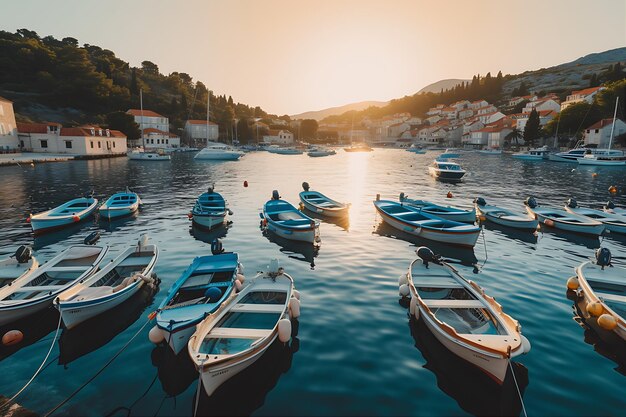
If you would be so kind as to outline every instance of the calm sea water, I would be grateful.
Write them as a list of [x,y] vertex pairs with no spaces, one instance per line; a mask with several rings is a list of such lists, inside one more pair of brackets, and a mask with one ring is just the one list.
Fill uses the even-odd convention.
[[[415,155],[402,150],[380,150],[367,154],[341,152],[328,158],[250,153],[237,162],[194,162],[192,155],[174,155],[170,163],[129,162],[124,158],[0,168],[0,254],[10,254],[20,243],[33,245],[39,259],[47,259],[97,229],[103,234],[100,243],[113,246],[112,256],[147,232],[162,250],[157,272],[163,283],[157,295],[141,294],[121,308],[71,332],[63,331],[42,373],[17,401],[43,415],[99,371],[145,323],[172,283],[195,256],[210,254],[210,240],[222,236],[226,250],[239,252],[249,278],[276,257],[293,277],[303,298],[297,338],[287,346],[277,344],[250,369],[229,381],[210,399],[200,394],[198,414],[311,415],[482,415],[521,414],[521,407],[511,378],[502,388],[446,351],[421,324],[412,323],[398,297],[397,279],[406,269],[419,242],[382,224],[372,204],[376,194],[395,199],[400,194],[468,207],[478,194],[489,202],[523,210],[522,201],[530,193],[545,205],[560,205],[572,195],[583,205],[597,206],[606,201],[610,184],[626,189],[626,176],[621,169],[581,168],[571,164],[521,162],[506,156],[464,155],[459,161],[470,172],[460,185],[443,184],[428,177],[426,167],[435,154]],[[573,303],[566,297],[565,284],[574,267],[592,255],[600,240],[545,231],[535,236],[486,227],[474,250],[433,246],[442,255],[462,260],[461,272],[481,285],[504,306],[505,311],[520,321],[533,347],[529,354],[516,359],[515,373],[529,415],[624,415],[626,387],[624,347],[607,344],[574,321]],[[189,361],[154,347],[148,340],[149,324],[120,356],[55,415],[192,415],[196,399],[197,374]],[[322,222],[322,244],[318,251],[261,234],[258,213],[274,188],[296,205],[302,181],[338,200],[352,202],[349,222]],[[139,193],[145,204],[138,216],[111,223],[89,221],[67,231],[34,239],[24,218],[94,189],[100,199],[128,186]],[[58,317],[52,309],[19,325],[27,337],[19,349],[0,349],[0,395],[12,396],[37,369],[51,344]],[[227,199],[234,213],[230,229],[209,233],[192,230],[187,215],[196,197],[212,183]],[[623,263],[626,240],[608,236],[601,242]],[[614,198],[623,206],[625,197]],[[449,190],[455,197],[444,198]]]

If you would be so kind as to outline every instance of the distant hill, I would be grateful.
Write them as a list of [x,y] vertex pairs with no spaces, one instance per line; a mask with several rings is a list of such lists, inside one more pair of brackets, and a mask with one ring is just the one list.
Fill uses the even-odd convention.
[[589,54],[568,63],[562,64],[556,67],[560,67],[576,65],[599,64],[613,63],[626,60],[626,47],[622,47],[598,53]]
[[472,80],[456,79],[444,79],[446,80],[441,80],[426,86],[417,92],[417,94],[424,93],[439,93],[442,89],[445,90],[450,89],[462,83],[471,81]]
[[353,103],[341,106],[328,108],[326,109],[315,111],[310,111],[290,116],[293,119],[310,119],[321,120],[329,116],[339,115],[349,111],[360,111],[368,108],[372,106],[383,107],[388,104],[388,102],[376,101],[363,101],[361,102]]

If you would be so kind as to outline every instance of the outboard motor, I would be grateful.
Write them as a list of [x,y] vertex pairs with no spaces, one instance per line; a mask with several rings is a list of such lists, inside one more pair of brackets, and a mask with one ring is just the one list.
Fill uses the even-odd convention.
[[482,206],[486,206],[487,204],[485,199],[481,197],[476,197],[474,201],[477,205]]
[[272,195],[272,200],[279,200],[280,198],[280,196],[278,190],[273,190]]
[[404,192],[401,192],[399,196],[399,201],[402,202],[407,198],[407,197]]
[[610,200],[606,203],[605,208],[610,209],[614,209],[616,207],[612,200]]
[[577,202],[575,198],[569,198],[566,203],[567,206],[571,208],[575,208],[578,207]]
[[422,259],[423,263],[427,268],[430,261],[431,262],[441,265],[440,256],[434,254],[430,248],[424,246],[420,247],[419,247],[416,251],[417,256],[421,259]]
[[21,245],[16,251],[14,255],[18,263],[22,264],[28,262],[32,257],[32,250],[29,246]]
[[604,271],[604,267],[608,266],[612,266],[611,263],[612,256],[610,250],[607,248],[600,248],[595,252],[596,264],[600,266]]
[[222,254],[224,251],[222,243],[220,239],[214,239],[211,244],[211,251],[213,255],[215,255]]
[[86,245],[95,245],[95,244],[100,238],[100,232],[96,231],[95,231],[86,236],[83,242]]
[[307,183],[309,182],[303,182],[302,185],[302,189],[303,187],[304,191],[308,192],[310,188],[309,184]]
[[524,203],[529,207],[531,208],[535,208],[538,206],[537,202],[534,197],[531,196],[527,198]]
[[214,192],[214,183],[212,186],[208,187],[208,193],[210,194]]

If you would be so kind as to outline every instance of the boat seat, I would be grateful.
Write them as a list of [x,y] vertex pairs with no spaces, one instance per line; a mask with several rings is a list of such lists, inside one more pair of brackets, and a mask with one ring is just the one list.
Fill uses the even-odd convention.
[[51,291],[55,291],[64,286],[65,285],[48,285],[44,286],[28,286],[13,290],[15,291],[13,292],[32,292]]
[[207,335],[208,338],[255,338],[253,339],[263,338],[269,336],[272,332],[272,330],[255,329],[239,328],[221,328],[213,328]]
[[239,304],[232,307],[231,312],[262,313],[281,313],[285,310],[285,306],[281,304],[278,305],[274,304]]
[[430,308],[483,308],[485,307],[484,303],[479,300],[465,300],[449,299],[439,300],[431,299],[421,300]]
[[302,219],[302,216],[295,212],[282,212],[277,214],[277,219],[282,221],[291,220],[298,220]]
[[87,270],[92,267],[90,266],[92,265],[88,265],[84,266],[60,266],[52,267],[48,268],[48,271],[55,272],[82,272]]
[[605,301],[612,301],[626,304],[626,296],[605,293],[595,292],[596,296]]
[[123,260],[118,266],[122,267],[135,266],[144,266],[149,264],[152,258],[152,256],[141,256],[137,257],[133,256],[134,257],[129,257]]
[[79,292],[75,297],[70,299],[72,301],[82,301],[96,298],[110,294],[114,293],[113,287],[107,286],[101,286],[97,287],[88,287]]

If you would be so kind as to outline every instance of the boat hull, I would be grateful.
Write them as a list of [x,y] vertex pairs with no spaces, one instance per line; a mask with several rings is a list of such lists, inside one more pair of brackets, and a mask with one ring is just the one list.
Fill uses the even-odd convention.
[[40,218],[37,218],[38,215],[31,217],[30,223],[34,233],[38,234],[55,231],[85,220],[91,217],[97,209],[97,199],[94,204],[86,210],[75,214],[60,216]]
[[110,220],[119,218],[129,216],[136,212],[138,209],[138,203],[131,206],[122,208],[101,208],[99,211],[101,217]]
[[541,223],[547,226],[566,231],[571,232],[598,236],[602,234],[605,228],[605,227],[602,223],[585,225],[568,223],[545,215],[534,211],[527,207],[528,212],[534,216]]
[[193,159],[200,160],[226,160],[230,161],[239,160],[244,153],[235,152],[215,153],[207,153],[203,154],[202,151],[196,155]]
[[599,166],[626,166],[626,160],[609,160],[589,158],[582,158],[578,159],[578,165]]
[[211,229],[219,226],[225,223],[226,215],[221,216],[203,215],[193,214],[192,217],[193,224],[199,227],[206,229]]
[[492,214],[488,211],[483,211],[478,204],[476,208],[478,215],[483,217],[487,220],[495,224],[506,227],[524,230],[535,231],[538,226],[539,221],[533,218],[521,219],[515,219],[516,216],[512,215],[506,215],[500,216]]
[[342,217],[346,216],[349,212],[349,207],[342,208],[333,210],[321,208],[311,204],[305,200],[301,199],[302,202],[305,208],[310,211],[317,214],[330,217]]
[[268,221],[266,228],[269,231],[277,235],[286,239],[311,243],[315,243],[320,241],[319,232],[319,227],[313,227],[306,229],[299,229],[285,228],[278,225],[272,222]]
[[194,333],[197,328],[193,324],[186,327],[179,328],[171,332],[168,331],[159,326],[159,327],[163,333],[165,341],[175,354],[178,355],[182,350],[186,348],[190,338]]
[[132,152],[128,154],[129,160],[144,161],[167,161],[172,158],[168,155],[162,155],[157,153],[145,152]]
[[32,303],[27,306],[20,305],[13,307],[5,307],[0,310],[0,326],[3,326],[13,322],[24,318],[41,311],[51,306],[53,302],[53,298],[46,298]]
[[513,154],[512,158],[520,160],[535,161],[541,161],[545,158],[544,157],[537,155],[514,154]]
[[429,171],[430,175],[438,179],[451,180],[461,180],[465,173],[464,171],[457,172],[445,171],[437,169],[433,167],[429,167]]

